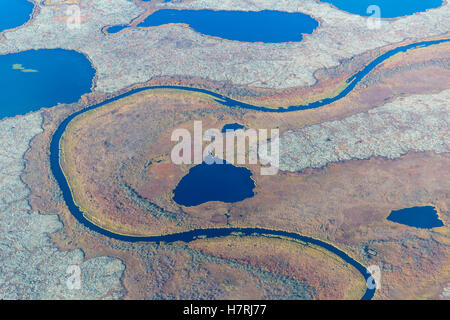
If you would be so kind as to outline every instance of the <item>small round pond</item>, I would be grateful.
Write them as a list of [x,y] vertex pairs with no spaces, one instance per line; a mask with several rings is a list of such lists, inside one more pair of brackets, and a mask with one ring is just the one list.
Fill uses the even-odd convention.
[[178,204],[189,207],[199,205],[211,201],[218,201],[228,203],[234,203],[254,196],[253,190],[255,186],[251,171],[244,167],[238,167],[223,161],[223,163],[216,163],[208,164],[204,162],[191,168],[188,174],[182,178],[173,192],[174,194],[173,200]]

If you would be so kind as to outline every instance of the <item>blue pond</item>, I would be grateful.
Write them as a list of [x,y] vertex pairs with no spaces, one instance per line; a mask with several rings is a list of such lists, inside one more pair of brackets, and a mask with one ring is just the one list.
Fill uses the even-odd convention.
[[[287,12],[267,10],[261,11],[225,11],[203,10],[184,10],[164,9],[155,12],[149,16],[142,22],[137,25],[139,27],[148,27],[159,26],[172,23],[180,23],[187,24],[196,31],[203,34],[218,37],[223,39],[234,40],[244,42],[255,42],[276,43],[302,41],[303,37],[302,34],[311,34],[318,27],[318,22],[308,15],[298,12],[291,13]],[[125,26],[120,26],[117,28],[110,27],[107,32],[112,33],[120,31]]]
[[439,218],[439,217],[435,208],[431,206],[423,206],[421,207],[415,207],[398,210],[391,212],[387,219],[390,221],[398,223],[417,228],[429,229],[444,226],[443,222]]
[[370,0],[321,0],[321,2],[325,2],[333,4],[337,8],[344,11],[362,16],[371,16],[372,12],[367,12],[369,6],[376,5],[380,7],[381,18],[393,18],[410,15],[419,12],[424,12],[428,9],[437,8],[443,4],[443,0]]
[[60,103],[73,103],[78,101],[82,95],[91,91],[95,70],[88,59],[82,54],[75,51],[59,49],[42,49],[4,55],[0,55],[0,118],[15,116],[38,110],[43,107],[50,107]]
[[225,162],[208,164],[204,162],[190,169],[189,173],[181,179],[179,183],[173,192],[174,194],[173,200],[178,204],[189,207],[199,205],[211,201],[219,201],[229,203],[237,202],[254,196],[253,189],[255,188],[255,184],[251,177],[252,175],[251,171],[243,167],[237,167]]
[[116,26],[111,26],[107,28],[106,29],[108,33],[112,34],[117,33],[122,30],[128,27],[128,25],[114,25]]
[[30,18],[34,7],[33,3],[27,0],[0,0],[0,32],[20,26],[27,22]]
[[222,133],[226,133],[228,131],[233,131],[246,128],[242,125],[237,123],[231,123],[233,124],[228,124],[224,125],[221,131]]

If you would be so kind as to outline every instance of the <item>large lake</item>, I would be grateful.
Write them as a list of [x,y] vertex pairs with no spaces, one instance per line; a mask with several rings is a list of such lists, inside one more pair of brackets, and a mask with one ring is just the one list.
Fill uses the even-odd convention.
[[27,22],[30,18],[33,11],[34,5],[30,2],[26,0],[0,0],[0,32],[20,26]]
[[[312,34],[314,30],[318,27],[318,22],[310,16],[306,14],[298,12],[286,12],[269,10],[257,11],[244,11],[186,10],[165,9],[154,12],[143,21],[136,26],[141,27],[152,27],[164,25],[172,23],[181,23],[186,24],[199,33],[224,39],[245,42],[259,42],[270,43],[297,42],[303,40],[303,34]],[[111,34],[119,31],[127,26],[111,26],[107,31]]]
[[60,103],[73,103],[78,101],[82,95],[91,91],[95,70],[88,59],[82,54],[75,51],[59,49],[39,49],[4,55],[0,55],[0,119],[25,114],[31,111],[35,111],[43,107],[50,107]]
[[367,13],[367,9],[372,5],[376,5],[380,8],[381,18],[392,18],[410,15],[419,12],[424,12],[428,9],[437,8],[443,4],[443,0],[321,0],[321,2],[326,2],[332,4],[339,9],[350,13],[365,16],[372,16],[371,12]]

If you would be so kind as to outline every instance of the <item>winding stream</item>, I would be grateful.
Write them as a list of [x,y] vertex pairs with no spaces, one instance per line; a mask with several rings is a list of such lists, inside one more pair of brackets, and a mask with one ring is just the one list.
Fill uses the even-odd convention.
[[[329,243],[310,237],[291,232],[259,228],[223,228],[197,229],[186,232],[147,237],[124,235],[109,231],[89,221],[74,201],[71,190],[60,163],[60,145],[63,134],[71,121],[80,115],[88,111],[99,108],[117,100],[145,90],[164,89],[176,89],[204,93],[214,98],[217,102],[230,107],[236,107],[267,112],[288,112],[316,108],[326,105],[343,98],[352,90],[361,79],[382,62],[397,53],[413,49],[450,41],[450,39],[442,39],[444,40],[426,41],[411,44],[396,48],[380,56],[371,62],[363,69],[348,79],[346,87],[335,97],[325,99],[308,104],[275,109],[255,106],[234,100],[214,92],[202,89],[178,86],[152,86],[135,89],[74,113],[66,118],[59,126],[53,136],[50,146],[50,166],[57,182],[61,189],[63,197],[71,213],[80,223],[92,230],[108,237],[127,242],[151,242],[158,243],[162,242],[171,243],[179,241],[186,242],[196,241],[199,237],[214,238],[225,237],[238,233],[242,236],[276,237],[294,241],[302,241],[306,243],[321,247],[333,253],[358,270],[366,281],[371,281],[371,276],[367,268],[343,251]],[[362,299],[367,300],[374,296],[376,289],[367,287]]]

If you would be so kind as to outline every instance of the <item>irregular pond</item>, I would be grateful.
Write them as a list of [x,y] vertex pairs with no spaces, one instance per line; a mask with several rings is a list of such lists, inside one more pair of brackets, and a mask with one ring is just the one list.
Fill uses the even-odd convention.
[[428,9],[437,8],[443,5],[443,0],[365,0],[319,0],[322,2],[330,3],[340,10],[355,14],[362,16],[372,16],[373,11],[367,9],[374,4],[380,8],[380,18],[393,18],[410,15],[419,12],[424,12]]
[[[306,14],[298,12],[286,12],[269,10],[257,11],[244,11],[186,10],[164,9],[155,12],[149,16],[143,21],[136,26],[139,27],[151,27],[164,25],[172,23],[178,23],[187,24],[196,31],[203,34],[230,40],[234,40],[244,42],[259,42],[270,43],[297,42],[303,40],[303,34],[312,34],[314,30],[318,27],[318,22],[310,16]],[[114,26],[107,29],[110,34],[122,30],[125,26]]]
[[417,228],[429,229],[444,226],[443,222],[439,218],[437,211],[433,206],[417,206],[419,207],[406,208],[404,209],[391,211],[390,215],[388,216],[387,220],[398,223]]
[[233,124],[228,124],[224,125],[221,131],[222,133],[226,133],[228,131],[235,131],[240,129],[244,129],[246,127],[242,125],[237,123],[231,123]]
[[19,115],[38,110],[43,107],[50,107],[60,103],[73,103],[79,100],[82,95],[91,91],[95,70],[88,59],[82,54],[72,50],[54,49],[43,49],[39,50],[33,50],[10,54],[0,55],[0,109],[0,119]]
[[234,203],[254,196],[255,183],[251,177],[252,175],[251,171],[244,167],[237,167],[231,164],[224,162],[220,164],[216,163],[208,164],[204,162],[190,169],[189,173],[181,179],[174,191],[174,195],[173,199],[177,204],[189,207],[199,205],[211,201],[219,201],[227,203]]
[[2,0],[0,3],[0,32],[6,30],[15,28],[24,24],[30,19],[33,11],[34,5],[33,3],[27,0]]

